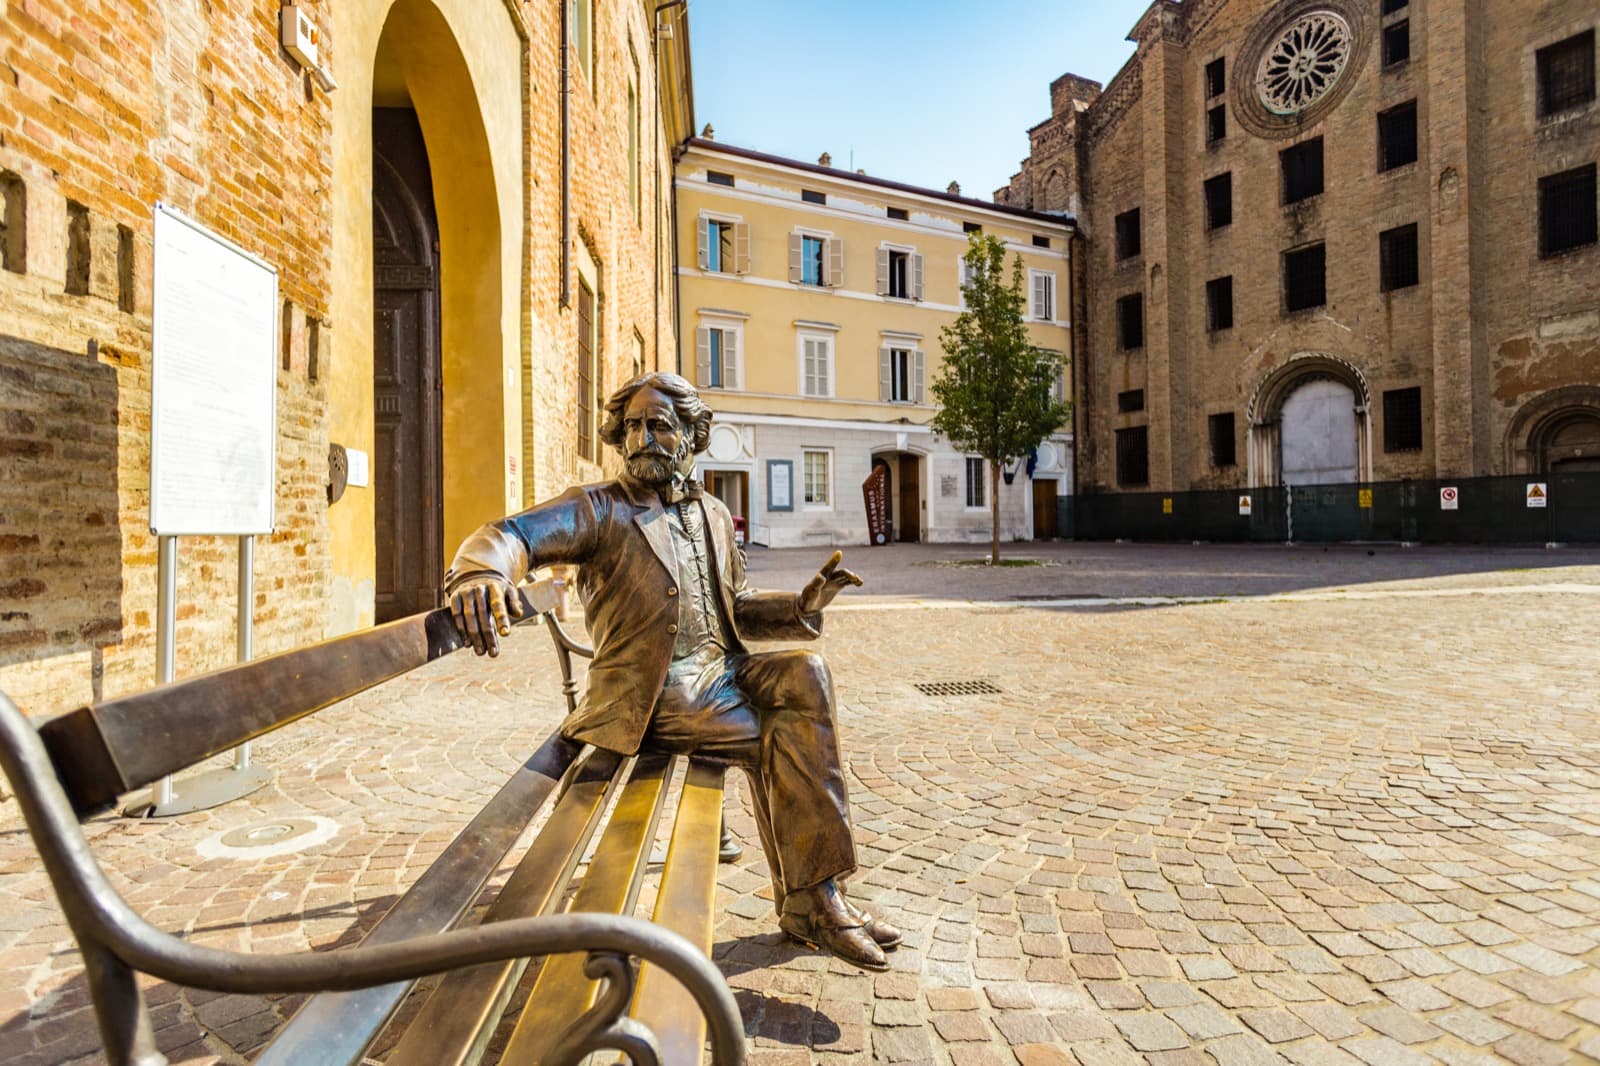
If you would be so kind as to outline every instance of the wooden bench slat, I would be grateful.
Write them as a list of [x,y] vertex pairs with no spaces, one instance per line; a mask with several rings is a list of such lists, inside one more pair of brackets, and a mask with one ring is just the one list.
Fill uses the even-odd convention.
[[[482,920],[487,922],[552,913],[562,903],[562,895],[607,806],[622,781],[623,756],[594,749]],[[391,1066],[446,1066],[477,1062],[529,960],[522,959],[482,965],[446,974],[385,1060]]]
[[[710,956],[712,946],[725,766],[692,760],[684,782],[652,921],[682,935]],[[646,962],[641,968],[632,1014],[656,1035],[663,1064],[699,1064],[706,1041],[706,1022],[694,999],[675,978]]]
[[[638,758],[632,775],[616,805],[569,911],[629,914],[635,907],[666,796],[666,787],[675,758],[646,756]],[[534,1066],[543,1061],[552,1043],[593,1003],[599,983],[584,975],[585,954],[577,953],[548,957],[541,966],[528,999],[500,1061],[508,1066]]]
[[[535,753],[469,823],[362,942],[367,945],[396,942],[424,934],[442,932],[455,924],[547,799],[582,747],[553,732]],[[312,998],[285,1026],[257,1061],[264,1066],[341,1066],[360,1061],[367,1044],[377,1035],[409,990],[411,984],[405,982],[345,993],[326,993]]]
[[118,797],[440,657],[463,646],[447,609],[403,618],[384,625],[66,713],[43,724],[39,731],[74,808],[82,815],[115,803]]

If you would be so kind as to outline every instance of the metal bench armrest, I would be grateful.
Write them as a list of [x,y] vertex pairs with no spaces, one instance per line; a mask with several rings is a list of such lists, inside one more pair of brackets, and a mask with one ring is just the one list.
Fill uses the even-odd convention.
[[[95,860],[33,724],[0,693],[0,763],[15,790],[21,810],[73,932],[84,950],[106,1050],[113,1063],[160,1064],[140,992],[129,971],[141,972],[182,985],[229,993],[306,992],[355,989],[409,980],[465,966],[523,956],[588,951],[595,974],[617,982],[630,972],[626,956],[642,958],[673,974],[692,995],[709,1022],[716,1064],[744,1062],[743,1026],[732,995],[712,962],[684,938],[640,919],[589,914],[525,918],[369,947],[278,955],[256,955],[223,951],[187,943],[156,929],[136,914],[114,890]],[[562,1048],[562,1062],[576,1062],[589,1052],[611,1048],[647,1055],[654,1038],[614,1012],[609,1019],[592,1011],[575,1021]],[[629,995],[617,999],[625,1011]]]

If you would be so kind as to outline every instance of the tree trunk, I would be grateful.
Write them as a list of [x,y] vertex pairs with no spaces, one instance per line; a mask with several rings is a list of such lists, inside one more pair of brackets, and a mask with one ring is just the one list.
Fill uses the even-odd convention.
[[999,500],[1001,480],[1000,465],[999,461],[991,461],[991,498],[992,532],[990,565],[997,567],[1000,563],[1000,513]]

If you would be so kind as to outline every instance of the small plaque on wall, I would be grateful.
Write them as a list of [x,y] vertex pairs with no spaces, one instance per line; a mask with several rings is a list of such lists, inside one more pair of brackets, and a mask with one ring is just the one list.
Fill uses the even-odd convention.
[[958,481],[957,477],[949,475],[941,475],[940,480],[940,492],[941,498],[952,499],[957,497],[958,493]]
[[766,465],[767,473],[767,511],[793,511],[792,489],[793,485],[793,462],[789,460],[768,460]]

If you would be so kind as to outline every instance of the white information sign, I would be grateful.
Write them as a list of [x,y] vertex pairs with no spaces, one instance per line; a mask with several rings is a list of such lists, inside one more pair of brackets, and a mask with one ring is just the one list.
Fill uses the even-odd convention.
[[1440,487],[1440,504],[1441,510],[1458,510],[1458,489],[1455,487]]
[[1252,514],[1252,497],[1249,495],[1240,495],[1238,498],[1238,513],[1242,516],[1248,516]]
[[222,534],[251,535],[272,532],[275,476],[277,273],[271,266],[169,207],[158,204],[155,211],[151,445],[151,528],[158,535]]
[[1527,483],[1526,494],[1526,504],[1528,508],[1547,508],[1548,496],[1548,483],[1540,483]]

